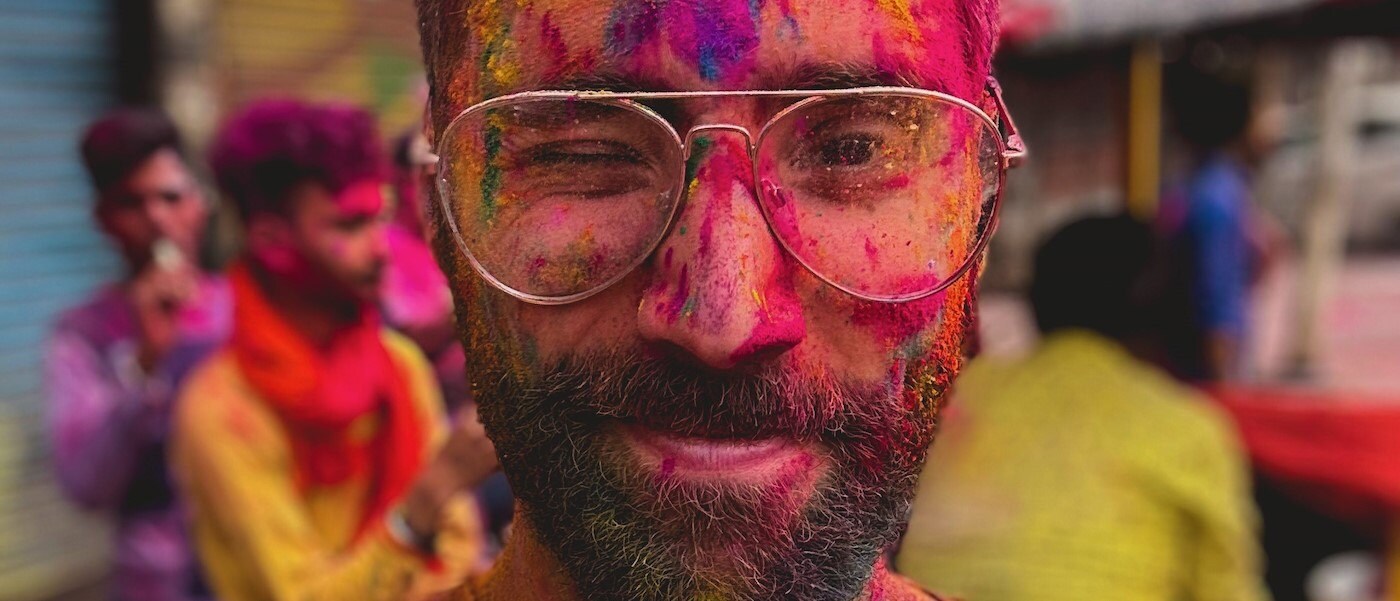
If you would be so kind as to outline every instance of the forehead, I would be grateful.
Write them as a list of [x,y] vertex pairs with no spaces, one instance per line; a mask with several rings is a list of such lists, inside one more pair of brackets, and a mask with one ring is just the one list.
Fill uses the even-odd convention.
[[441,35],[432,60],[439,74],[438,101],[460,106],[501,94],[599,80],[633,88],[677,90],[790,88],[823,86],[836,74],[839,80],[868,79],[870,84],[907,84],[968,96],[979,90],[986,70],[971,63],[969,32],[964,25],[962,0],[467,0],[461,11],[443,10],[436,26]]

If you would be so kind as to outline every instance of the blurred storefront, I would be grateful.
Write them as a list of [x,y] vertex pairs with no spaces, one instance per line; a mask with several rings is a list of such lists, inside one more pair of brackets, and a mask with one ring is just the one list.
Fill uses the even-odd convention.
[[108,564],[106,537],[100,520],[75,512],[58,492],[50,476],[43,426],[44,398],[40,383],[41,345],[54,315],[116,275],[121,266],[91,224],[89,187],[77,156],[77,138],[88,122],[103,111],[123,103],[160,103],[182,123],[194,148],[201,148],[222,115],[250,100],[270,95],[357,102],[377,112],[387,136],[414,125],[421,115],[421,71],[412,3],[393,0],[8,0],[0,5],[0,181],[6,182],[0,197],[0,278],[6,283],[0,287],[0,601],[103,598],[99,588]]
[[40,348],[49,322],[60,306],[79,297],[115,272],[119,265],[91,226],[88,185],[77,159],[75,139],[91,117],[119,100],[118,57],[114,52],[119,26],[114,3],[101,0],[11,0],[0,4],[0,140],[0,180],[6,184],[0,195],[0,282],[0,410],[0,599],[33,599],[99,577],[104,564],[103,534],[93,521],[73,514],[48,477],[42,430],[43,400],[40,382]]
[[[1371,48],[1354,139],[1362,148],[1354,179],[1393,169],[1400,141],[1400,19],[1400,3],[1380,1],[1254,0],[1165,2],[1110,0],[1004,0],[1004,39],[998,72],[1035,159],[1014,174],[1001,228],[995,241],[989,284],[1012,289],[1024,285],[1030,248],[1045,232],[1085,210],[1111,210],[1128,205],[1149,214],[1159,191],[1182,166],[1182,145],[1173,138],[1163,104],[1162,67],[1203,49],[1220,61],[1235,61],[1261,79],[1256,88],[1285,109],[1288,124],[1283,148],[1265,168],[1259,185],[1261,202],[1295,228],[1305,218],[1305,208],[1315,192],[1319,111],[1328,54],[1338,42],[1359,42]],[[1357,190],[1347,232],[1349,242],[1368,247],[1400,245],[1400,187],[1377,182]]]

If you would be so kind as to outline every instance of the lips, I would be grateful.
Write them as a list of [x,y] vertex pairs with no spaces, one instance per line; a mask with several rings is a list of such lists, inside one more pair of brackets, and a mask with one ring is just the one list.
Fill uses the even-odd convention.
[[811,463],[812,454],[794,442],[779,438],[755,440],[683,437],[635,425],[622,427],[623,437],[631,447],[645,458],[656,462],[658,469],[665,475],[680,473],[738,478],[747,475],[759,475],[790,464],[798,460]]

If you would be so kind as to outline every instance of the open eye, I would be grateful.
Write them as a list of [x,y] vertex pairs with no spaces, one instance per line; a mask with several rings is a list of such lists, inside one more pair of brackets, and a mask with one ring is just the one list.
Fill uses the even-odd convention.
[[873,159],[880,141],[875,136],[861,133],[851,133],[823,140],[814,148],[818,166],[827,167],[850,167],[864,165]]

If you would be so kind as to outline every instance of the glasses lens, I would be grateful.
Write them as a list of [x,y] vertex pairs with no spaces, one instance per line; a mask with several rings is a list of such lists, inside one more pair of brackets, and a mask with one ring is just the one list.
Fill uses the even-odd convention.
[[980,241],[988,232],[1001,177],[1000,146],[996,131],[978,113],[949,101],[914,95],[881,94],[825,99],[799,106],[771,126],[759,150],[758,176],[764,205],[777,233],[789,250],[815,273],[848,290],[881,300],[905,300],[921,296],[945,284],[972,260]]
[[548,99],[524,101],[478,111],[461,117],[443,136],[444,171],[441,175],[451,216],[466,248],[484,274],[518,293],[545,299],[563,299],[602,288],[620,279],[650,253],[664,233],[683,177],[678,172],[680,149],[672,133],[649,115],[619,103],[575,99]]

